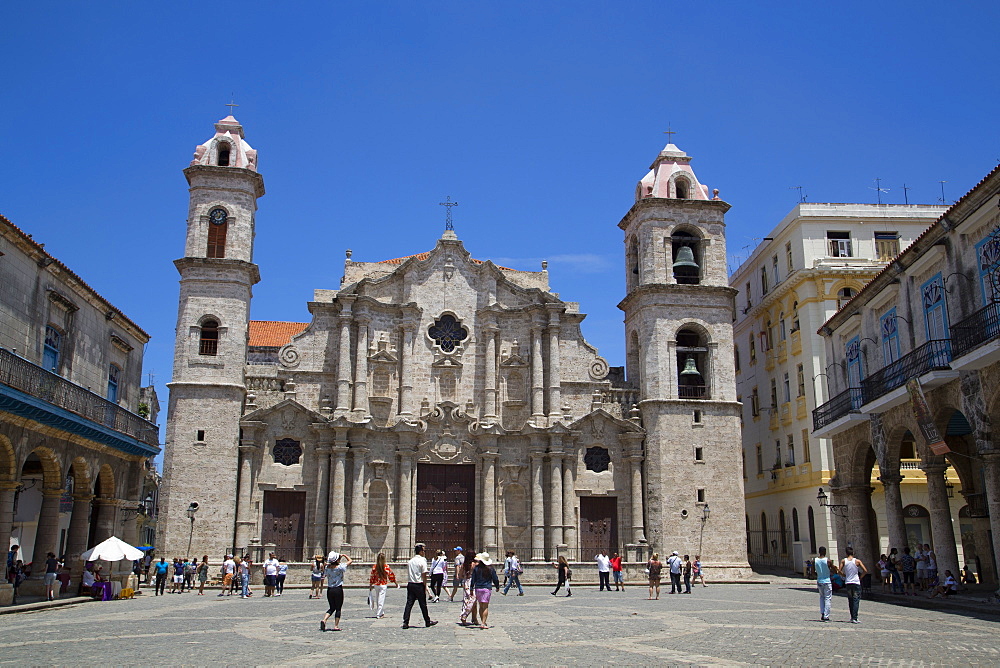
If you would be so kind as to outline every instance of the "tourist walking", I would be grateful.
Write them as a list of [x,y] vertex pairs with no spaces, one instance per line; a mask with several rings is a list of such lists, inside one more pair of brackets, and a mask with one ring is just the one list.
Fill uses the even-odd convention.
[[454,548],[455,555],[454,560],[454,578],[451,593],[449,596],[449,601],[453,601],[458,588],[463,586],[465,571],[464,565],[465,557],[461,545]]
[[691,594],[691,584],[692,564],[688,555],[683,555],[683,577],[685,589],[684,594]]
[[232,554],[226,554],[221,569],[223,579],[222,590],[218,596],[232,595],[232,588],[236,573],[236,565]]
[[268,557],[263,563],[263,569],[264,575],[263,580],[265,588],[264,597],[271,597],[275,592],[277,572],[279,563],[274,552],[270,552]]
[[814,570],[816,574],[818,591],[819,591],[821,620],[819,621],[828,622],[830,618],[832,599],[832,585],[831,574],[836,568],[832,561],[827,558],[827,550],[825,546],[820,546],[818,550],[818,556],[814,560]]
[[287,576],[288,565],[283,558],[278,558],[278,566],[275,585],[276,591],[276,596],[282,596],[285,581]]
[[565,556],[559,555],[557,562],[553,563],[553,567],[557,569],[557,582],[555,590],[550,594],[555,595],[560,591],[558,590],[565,585],[567,593],[566,594],[567,597],[571,596],[571,570]]
[[519,579],[519,577],[523,572],[521,565],[514,551],[508,551],[505,561],[504,569],[506,576],[506,581],[502,594],[506,595],[512,585],[516,585],[520,596],[524,596],[524,591]]
[[328,609],[321,620],[319,629],[325,633],[327,620],[333,615],[334,619],[333,631],[340,631],[341,612],[344,600],[343,585],[347,567],[353,562],[348,555],[339,553],[335,551],[331,551],[328,556],[325,572],[325,576],[327,583],[327,591]]
[[430,600],[435,603],[439,601],[441,590],[448,568],[448,562],[444,550],[438,550],[430,567],[431,592],[433,596]]
[[175,558],[173,564],[173,577],[171,593],[183,593],[184,579],[184,567],[183,563],[179,558]]
[[864,564],[853,556],[854,552],[852,546],[845,549],[846,557],[840,561],[839,570],[844,578],[849,604],[851,619],[851,623],[859,624],[858,617],[861,595],[861,579],[868,571]]
[[[663,564],[658,559],[658,553],[653,553],[650,559],[647,563],[647,572],[649,580],[649,596],[646,600],[658,600],[660,595],[661,573]],[[655,599],[654,598],[654,589],[655,591]]]
[[319,598],[323,583],[325,568],[322,555],[314,555],[311,570],[311,581],[312,589],[309,598]]
[[154,596],[162,595],[165,594],[165,584],[169,574],[170,566],[166,561],[164,557],[161,556],[160,560],[153,565],[155,582],[154,587]]
[[384,614],[384,603],[387,589],[390,582],[398,589],[399,587],[395,574],[387,564],[384,552],[380,552],[377,557],[376,561],[372,568],[369,581],[369,594],[372,598],[374,602],[375,619],[383,618]]
[[424,544],[417,544],[414,549],[415,555],[408,561],[408,574],[407,601],[404,611],[402,628],[406,629],[410,628],[409,621],[412,608],[415,602],[419,604],[420,610],[425,622],[425,626],[429,627],[438,624],[436,620],[431,621],[427,607],[427,592],[429,577],[429,567],[424,554]]
[[[463,577],[462,584],[464,593],[462,611],[460,614],[460,625],[467,626],[468,624],[467,620],[470,614],[472,618],[471,624],[474,626],[478,625],[477,617],[478,615],[476,603],[475,593],[472,587],[472,571],[478,563],[476,556],[471,556],[464,564]],[[475,555],[474,550],[471,554]]]
[[611,562],[606,550],[602,550],[599,554],[594,557],[597,564],[600,584],[599,591],[611,591],[610,584],[610,580]]
[[700,559],[700,555],[696,555],[693,565],[693,579],[694,583],[698,583],[700,581],[703,587],[707,586],[704,579],[704,570]]
[[671,589],[670,594],[681,593],[681,579],[682,561],[677,551],[673,551],[667,561],[669,568],[671,583]]
[[899,562],[902,575],[902,586],[903,594],[907,596],[907,589],[909,589],[909,595],[916,596],[916,560],[910,553],[910,548],[907,546],[903,548],[903,554],[900,558]]
[[199,583],[199,588],[198,595],[204,595],[204,588],[207,581],[209,572],[208,555],[203,555],[202,561],[199,563],[197,571],[197,579]]
[[480,629],[490,628],[488,624],[489,604],[494,587],[499,592],[500,584],[489,554],[485,552],[477,555],[477,564],[472,573],[472,585],[479,610]]
[[624,586],[622,566],[622,558],[616,551],[610,559],[611,569],[616,591],[624,591]]
[[54,586],[58,576],[59,566],[59,561],[53,552],[48,552],[45,562],[45,567],[44,582],[46,589],[46,596],[48,601],[54,601]]

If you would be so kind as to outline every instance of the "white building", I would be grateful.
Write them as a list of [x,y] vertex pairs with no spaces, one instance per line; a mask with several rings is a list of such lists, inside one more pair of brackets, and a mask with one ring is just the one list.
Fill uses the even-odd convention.
[[749,558],[752,565],[799,569],[820,544],[836,549],[828,510],[818,507],[817,491],[834,473],[830,440],[812,436],[812,409],[828,400],[827,361],[822,338],[815,332],[895,256],[931,224],[945,208],[940,206],[800,203],[772,231],[730,278],[730,285],[738,290],[734,328],[737,389],[743,405],[743,449]]

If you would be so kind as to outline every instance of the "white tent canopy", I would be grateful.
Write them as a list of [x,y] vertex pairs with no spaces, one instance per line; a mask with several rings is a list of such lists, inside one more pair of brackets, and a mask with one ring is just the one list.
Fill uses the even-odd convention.
[[80,558],[86,561],[90,561],[103,560],[113,562],[119,561],[127,559],[132,561],[142,559],[143,552],[119,539],[113,536],[104,541],[81,554]]

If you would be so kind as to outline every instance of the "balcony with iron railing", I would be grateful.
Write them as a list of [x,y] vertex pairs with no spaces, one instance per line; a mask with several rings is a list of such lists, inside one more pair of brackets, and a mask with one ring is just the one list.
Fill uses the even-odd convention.
[[1000,303],[993,302],[952,326],[951,328],[954,357],[956,360],[989,342],[1000,337]]
[[678,385],[678,397],[682,399],[707,399],[707,385]]
[[817,431],[833,423],[852,412],[857,413],[862,403],[862,388],[850,388],[837,395],[827,402],[813,410],[813,418],[814,430]]
[[11,351],[0,348],[0,409],[95,440],[132,454],[154,455],[159,452],[158,441],[159,430],[158,426],[93,392],[37,365]]
[[868,404],[902,386],[911,378],[918,377],[935,370],[948,369],[952,358],[952,342],[947,339],[931,340],[904,356],[873,373],[861,381],[862,399],[864,404]]

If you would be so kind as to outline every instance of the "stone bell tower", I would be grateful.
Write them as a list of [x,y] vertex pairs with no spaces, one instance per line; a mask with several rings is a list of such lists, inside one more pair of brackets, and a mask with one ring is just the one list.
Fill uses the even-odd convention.
[[[215,135],[196,149],[192,163],[184,170],[189,186],[189,207],[184,257],[174,262],[181,276],[173,371],[169,399],[159,525],[165,529],[158,553],[166,557],[210,555],[216,559],[233,546],[237,500],[239,427],[245,396],[244,373],[246,359],[248,318],[253,286],[259,281],[258,267],[253,262],[254,224],[258,198],[264,194],[263,178],[257,171],[257,154],[244,139],[243,128],[232,115],[215,124]],[[194,503],[199,504],[192,520],[185,511]]]
[[699,555],[715,577],[743,577],[751,573],[746,558],[745,518],[741,456],[740,405],[736,399],[732,322],[736,290],[727,285],[724,213],[731,207],[699,182],[692,169],[690,157],[671,142],[660,153],[636,188],[635,203],[619,224],[625,235],[627,296],[618,306],[625,312],[628,381],[639,390],[642,423],[645,430],[646,532],[652,550],[668,556],[674,549],[682,554]]

